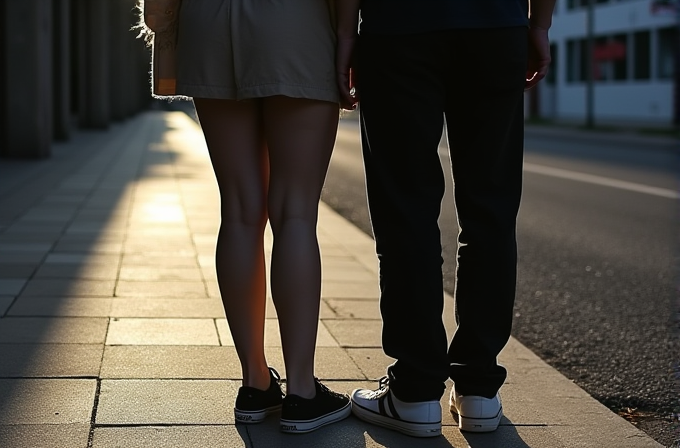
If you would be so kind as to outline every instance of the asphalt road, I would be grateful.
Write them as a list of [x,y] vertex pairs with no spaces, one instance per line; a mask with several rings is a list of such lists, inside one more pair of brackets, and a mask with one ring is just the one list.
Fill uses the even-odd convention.
[[[678,253],[678,159],[675,144],[627,135],[582,133],[537,128],[528,132],[526,142],[524,195],[518,223],[518,238],[520,255],[518,288],[513,335],[547,362],[615,412],[629,419],[665,446],[672,446],[677,437],[670,415],[680,409],[678,382],[673,380],[673,368],[680,360],[676,298],[675,258]],[[322,199],[367,233],[371,233],[364,188],[364,180],[357,121],[349,119],[341,121],[338,139]],[[446,195],[440,221],[445,262],[445,289],[453,293],[457,227],[451,191],[452,183],[448,174]],[[441,143],[440,152],[444,168],[449,164],[445,143]]]

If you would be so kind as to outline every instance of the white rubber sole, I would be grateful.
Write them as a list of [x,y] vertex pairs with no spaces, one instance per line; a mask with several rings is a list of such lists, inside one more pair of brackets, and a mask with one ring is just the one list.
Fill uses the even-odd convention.
[[353,402],[352,411],[356,417],[367,422],[394,430],[413,437],[435,437],[441,435],[441,421],[437,422],[418,423],[395,419],[375,412],[369,409],[363,407],[355,402]]
[[489,418],[472,418],[463,416],[458,413],[455,406],[451,404],[451,412],[458,423],[459,428],[461,431],[472,432],[494,432],[498,427],[503,414],[501,406],[497,415]]
[[349,401],[345,406],[333,412],[317,418],[309,420],[287,420],[282,418],[280,421],[280,430],[285,433],[294,434],[302,434],[311,432],[324,426],[344,419],[351,414],[351,405]]
[[238,423],[249,424],[254,424],[262,422],[266,417],[268,415],[276,412],[281,409],[281,405],[277,405],[272,407],[261,410],[255,411],[245,411],[234,408],[235,421]]

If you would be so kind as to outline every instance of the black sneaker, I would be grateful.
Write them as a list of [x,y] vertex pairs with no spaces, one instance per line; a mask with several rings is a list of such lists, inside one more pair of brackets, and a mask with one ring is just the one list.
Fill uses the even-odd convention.
[[287,433],[305,433],[313,431],[323,426],[343,419],[349,416],[351,412],[351,403],[348,395],[334,392],[322,384],[315,377],[316,397],[309,399],[305,399],[299,396],[290,394],[284,397],[280,423],[281,431]]
[[277,411],[281,408],[283,400],[283,394],[280,384],[280,376],[276,370],[270,367],[270,385],[268,389],[264,391],[256,388],[244,386],[239,388],[234,409],[235,419],[237,423],[245,423],[249,424],[262,422],[267,415]]

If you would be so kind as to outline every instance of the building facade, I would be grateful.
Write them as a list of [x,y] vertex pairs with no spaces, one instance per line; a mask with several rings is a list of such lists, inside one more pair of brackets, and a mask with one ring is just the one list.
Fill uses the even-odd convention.
[[0,104],[0,157],[40,158],[49,156],[52,141],[67,139],[76,128],[106,128],[110,123],[130,116],[147,106],[150,100],[148,75],[149,67],[149,52],[131,29],[136,21],[135,0],[3,0],[0,4],[0,84],[3,100]]
[[[562,121],[584,122],[590,106],[592,116],[601,123],[632,123],[656,126],[671,126],[677,119],[676,89],[677,85],[676,72],[678,53],[678,20],[673,2],[660,0],[593,0],[592,15],[588,10],[588,0],[566,0],[557,2],[550,36],[553,62],[548,78],[528,99],[530,113],[535,116]],[[593,36],[592,81],[588,77],[589,34]],[[589,17],[594,18],[589,28]]]

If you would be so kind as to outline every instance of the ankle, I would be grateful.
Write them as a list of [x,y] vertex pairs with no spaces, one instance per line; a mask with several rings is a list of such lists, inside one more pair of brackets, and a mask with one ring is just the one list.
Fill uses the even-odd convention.
[[304,399],[313,399],[316,395],[316,387],[313,379],[310,381],[291,381],[291,379],[288,379],[286,385],[286,395],[295,395],[300,397]]
[[244,368],[242,385],[246,387],[250,387],[264,391],[269,389],[271,382],[271,375],[269,369],[265,366],[264,370],[260,369],[251,369],[247,371]]

